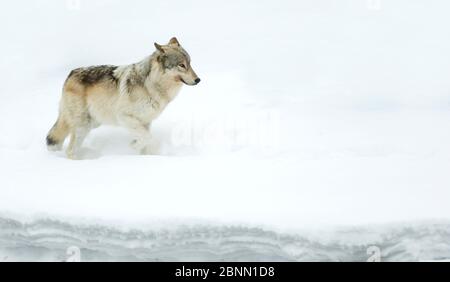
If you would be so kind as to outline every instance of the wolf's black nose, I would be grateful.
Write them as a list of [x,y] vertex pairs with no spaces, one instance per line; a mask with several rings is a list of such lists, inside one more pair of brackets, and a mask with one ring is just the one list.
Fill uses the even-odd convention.
[[200,78],[196,78],[198,79],[195,79],[195,83],[197,84],[200,83],[201,79]]

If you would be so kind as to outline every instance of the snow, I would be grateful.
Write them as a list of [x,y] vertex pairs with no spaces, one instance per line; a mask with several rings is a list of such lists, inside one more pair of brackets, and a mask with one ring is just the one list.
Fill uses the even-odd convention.
[[126,229],[109,225],[66,222],[45,219],[29,222],[0,218],[0,261],[155,261],[279,261],[355,261],[359,262],[372,261],[446,261],[450,248],[448,244],[450,228],[448,222],[422,223],[337,229],[333,231],[319,232],[281,233],[248,226],[227,226],[214,224],[178,225],[170,227],[160,228],[141,226],[137,229]]
[[[450,258],[449,248],[439,248],[448,238],[450,166],[450,79],[450,65],[447,11],[450,5],[447,1],[380,1],[379,8],[364,1],[282,1],[229,1],[218,3],[207,1],[88,1],[71,1],[41,0],[9,2],[0,12],[3,42],[0,48],[2,54],[0,120],[0,210],[3,220],[14,220],[29,241],[29,228],[43,220],[80,227],[79,221],[106,226],[130,226],[144,233],[161,228],[194,228],[199,224],[221,232],[221,228],[259,228],[260,236],[237,231],[251,238],[264,238],[266,232],[301,237],[312,230],[326,230],[324,238],[313,239],[324,244],[324,249],[300,256],[291,245],[240,254],[250,260],[265,256],[271,260],[355,260],[366,256],[359,253],[353,257],[340,252],[332,257],[333,246],[326,243],[341,225],[346,227],[349,244],[361,251],[373,242],[366,236],[373,231],[386,237],[393,233],[404,255],[386,257],[402,260],[442,260]],[[196,87],[186,87],[154,124],[154,136],[159,144],[158,154],[151,156],[139,156],[128,146],[132,137],[122,128],[103,127],[92,132],[84,144],[83,161],[70,161],[61,153],[46,152],[44,139],[56,117],[62,82],[73,67],[100,64],[126,64],[138,61],[153,51],[153,42],[165,43],[174,34],[191,55],[193,66],[203,81]],[[184,258],[188,260],[222,258],[190,250]],[[13,243],[5,239],[9,233],[2,228],[0,255]],[[8,254],[18,260],[45,259],[45,254],[23,256]],[[173,259],[179,253],[162,248],[158,257]],[[98,254],[89,259],[119,259]],[[130,260],[143,258],[123,250]],[[223,248],[213,244],[212,252],[223,253]],[[392,241],[374,240],[383,247]],[[412,255],[409,249],[415,245],[420,249]],[[222,259],[233,260],[239,256],[226,256]],[[54,253],[50,252],[47,259],[55,260]],[[404,224],[418,224],[408,230]]]

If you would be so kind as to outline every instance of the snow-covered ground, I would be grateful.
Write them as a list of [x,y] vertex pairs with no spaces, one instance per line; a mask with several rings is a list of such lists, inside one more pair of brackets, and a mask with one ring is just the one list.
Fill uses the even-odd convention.
[[[450,192],[450,55],[448,1],[403,0],[291,1],[143,1],[96,0],[92,1],[22,0],[9,2],[0,12],[2,66],[1,70],[0,105],[0,260],[59,260],[69,245],[78,245],[87,260],[366,260],[369,245],[378,245],[385,260],[449,260]],[[132,139],[124,129],[103,127],[92,132],[86,141],[82,161],[70,161],[61,153],[48,153],[45,147],[45,135],[55,120],[62,83],[72,67],[100,64],[126,64],[138,61],[153,51],[153,41],[164,43],[175,34],[191,55],[193,66],[203,82],[195,87],[186,87],[154,124],[154,136],[159,144],[158,154],[151,156],[138,156],[128,145]]]

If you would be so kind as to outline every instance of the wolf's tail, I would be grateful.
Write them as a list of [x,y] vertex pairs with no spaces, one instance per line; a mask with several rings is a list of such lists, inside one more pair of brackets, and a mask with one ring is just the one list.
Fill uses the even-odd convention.
[[46,138],[47,148],[52,151],[60,150],[65,139],[69,133],[69,127],[67,123],[66,123],[60,116],[54,125],[49,132]]

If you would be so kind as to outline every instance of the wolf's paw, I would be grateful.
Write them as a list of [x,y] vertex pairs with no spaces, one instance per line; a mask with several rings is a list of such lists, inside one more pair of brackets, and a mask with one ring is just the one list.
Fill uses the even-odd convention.
[[156,155],[158,152],[158,148],[157,144],[150,144],[141,149],[140,154],[143,155]]
[[48,145],[47,147],[48,151],[54,152],[59,151],[63,150],[62,149],[62,144],[57,144],[55,145]]
[[81,159],[79,155],[79,154],[76,153],[72,151],[66,151],[66,154],[69,159],[74,160],[79,160]]
[[134,140],[130,143],[130,147],[137,151],[140,151],[146,146],[142,144],[142,143],[135,139],[136,140]]
[[144,143],[140,143],[136,140],[133,140],[130,145],[137,151],[142,155],[152,155],[157,153],[158,152],[159,144],[156,140],[152,139],[147,142],[148,143],[142,144]]
[[151,147],[149,146],[147,146],[143,148],[138,152],[142,155],[152,155],[153,153],[153,151]]

